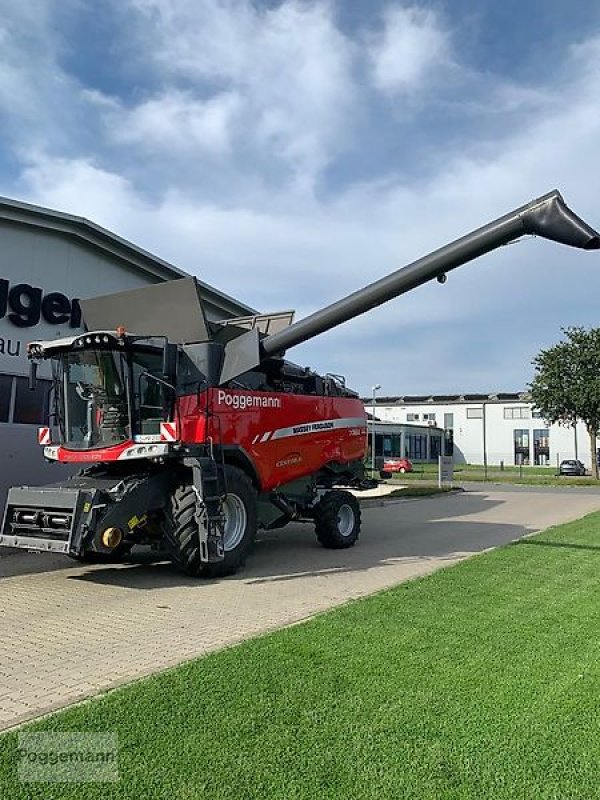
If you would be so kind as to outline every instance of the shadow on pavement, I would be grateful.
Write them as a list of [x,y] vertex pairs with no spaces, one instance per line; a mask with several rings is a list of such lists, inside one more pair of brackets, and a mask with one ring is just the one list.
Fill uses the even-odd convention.
[[[46,573],[77,568],[87,569],[90,565],[75,560],[65,555],[44,553],[22,550],[0,557],[0,579],[23,576],[24,575]],[[156,553],[151,553],[149,548],[139,548],[135,553],[119,562],[115,562],[110,566],[118,566],[129,563],[142,564],[153,563],[159,560],[163,560],[165,556],[157,556]]]
[[476,553],[532,532],[527,526],[478,521],[454,521],[452,517],[479,514],[498,505],[497,501],[480,496],[461,496],[461,502],[455,506],[453,501],[460,496],[454,496],[441,506],[437,498],[408,503],[397,503],[363,511],[363,531],[358,546],[344,550],[326,550],[317,543],[310,525],[292,524],[281,530],[260,533],[254,551],[245,568],[237,575],[215,580],[194,579],[181,574],[167,561],[157,558],[138,561],[134,552],[126,565],[98,565],[86,567],[80,572],[68,575],[69,580],[97,583],[131,589],[155,589],[186,586],[195,588],[210,587],[223,581],[239,581],[251,586],[293,580],[300,578],[363,571],[389,564],[421,562],[431,560],[442,562],[455,560],[457,553]]
[[[140,588],[156,588],[162,585],[195,585],[207,582],[187,578],[174,569],[164,557],[146,548],[137,548],[127,559],[119,564],[93,565],[79,563],[63,555],[18,551],[12,551],[4,555],[0,549],[0,579],[65,570],[82,570],[79,574],[68,576],[73,579],[103,582],[115,585],[134,585]],[[460,495],[464,502],[456,506],[452,501],[458,495],[409,498],[405,501],[392,503],[385,507],[367,508],[363,510],[363,537],[369,536],[367,525],[370,517],[383,512],[391,518],[403,515],[410,508],[413,515],[416,503],[423,521],[436,520],[441,509],[439,503],[443,503],[443,517],[448,518],[454,515],[477,514],[492,508],[501,502],[481,494],[465,494]],[[277,579],[276,575],[269,575],[273,560],[263,542],[277,542],[273,546],[285,554],[285,571],[288,572],[299,549],[305,550],[307,546],[315,553],[328,553],[328,559],[334,551],[325,551],[316,545],[310,525],[293,525],[277,532],[260,532],[251,563],[259,565],[257,558],[266,560],[259,577]],[[248,567],[237,576],[245,580],[250,574]],[[346,570],[345,566],[334,566],[323,571]],[[298,574],[314,571],[310,568]],[[339,555],[349,551],[337,551]],[[304,547],[299,544],[302,539]]]
[[16,577],[30,574],[45,573],[72,568],[76,562],[63,555],[29,552],[25,550],[0,556],[0,579]]

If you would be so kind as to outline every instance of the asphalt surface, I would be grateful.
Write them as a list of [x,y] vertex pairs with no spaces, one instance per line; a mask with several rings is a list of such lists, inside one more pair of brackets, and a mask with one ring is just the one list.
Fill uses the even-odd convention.
[[0,729],[4,729],[124,683],[251,637],[301,620],[332,607],[429,572],[552,525],[600,509],[600,492],[595,489],[558,489],[550,487],[477,486],[470,492],[393,502],[363,510],[363,532],[359,544],[350,550],[332,551],[318,547],[309,525],[291,525],[280,531],[262,534],[244,572],[218,581],[195,580],[179,575],[168,562],[150,562],[143,554],[124,565],[80,565],[63,556],[21,553],[0,558]]

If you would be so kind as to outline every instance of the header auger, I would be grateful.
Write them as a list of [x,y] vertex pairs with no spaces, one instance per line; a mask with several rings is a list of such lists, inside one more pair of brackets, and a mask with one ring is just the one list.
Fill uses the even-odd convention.
[[344,548],[354,545],[360,533],[360,508],[351,489],[360,491],[375,484],[364,473],[367,420],[361,401],[338,375],[318,375],[283,358],[291,348],[433,279],[443,282],[448,272],[528,233],[581,249],[600,249],[600,235],[570,210],[556,190],[486,225],[295,323],[291,311],[214,322],[207,320],[195,279],[182,279],[81,302],[88,331],[72,337],[31,343],[29,351],[34,383],[38,361],[49,360],[53,368],[54,425],[40,429],[39,439],[47,459],[73,465],[81,470],[71,479],[44,487],[17,487],[10,490],[0,535],[0,545],[65,553],[78,560],[118,559],[139,543],[165,550],[173,562],[188,575],[219,576],[238,570],[252,546],[257,528],[274,529],[294,520],[314,523],[317,539],[327,548]]

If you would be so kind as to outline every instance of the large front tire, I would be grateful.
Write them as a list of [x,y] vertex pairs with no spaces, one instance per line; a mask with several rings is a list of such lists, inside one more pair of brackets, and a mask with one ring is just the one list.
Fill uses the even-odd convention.
[[326,493],[314,509],[315,531],[318,540],[323,547],[331,549],[345,549],[353,546],[359,538],[361,523],[361,513],[359,503],[353,495],[346,491],[335,490]]
[[177,486],[172,495],[170,506],[167,512],[164,533],[165,546],[172,563],[185,574],[195,577],[205,577],[209,578],[222,577],[237,572],[243,565],[254,544],[257,525],[257,503],[256,492],[248,476],[241,469],[225,464],[224,475],[228,492],[224,500],[223,509],[225,518],[224,557],[221,562],[209,564],[200,561],[199,533],[196,512],[197,494],[192,484],[187,482]]

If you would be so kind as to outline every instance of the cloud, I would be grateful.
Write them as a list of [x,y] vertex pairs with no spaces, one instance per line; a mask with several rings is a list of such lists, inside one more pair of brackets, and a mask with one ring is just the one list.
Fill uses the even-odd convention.
[[[138,0],[128,5],[130,41],[119,45],[123,71],[132,70],[136,57],[140,78],[134,89],[92,85],[83,74],[68,71],[60,57],[66,44],[41,14],[36,36],[48,35],[42,60],[53,94],[28,64],[22,43],[1,56],[15,67],[10,91],[23,99],[27,114],[5,105],[15,139],[4,146],[13,172],[0,175],[0,192],[89,217],[263,311],[296,308],[299,318],[557,185],[582,216],[599,220],[597,145],[600,135],[597,83],[600,66],[600,40],[593,36],[569,48],[551,79],[518,84],[512,76],[491,74],[484,64],[478,71],[457,52],[440,16],[427,7],[389,7],[379,34],[368,38],[365,23],[343,31],[332,4],[285,2],[274,7],[253,3]],[[528,363],[537,348],[550,343],[564,324],[596,324],[600,276],[595,257],[540,242],[526,241],[498,251],[450,275],[445,287],[434,283],[379,308],[291,352],[289,356],[325,371],[342,371],[359,390],[381,382],[387,394],[518,388],[528,380]],[[389,45],[393,59],[402,20],[422,49],[406,47],[382,84],[374,89],[376,59]],[[428,102],[400,104],[395,101],[413,90],[408,87],[427,87]],[[463,81],[464,97],[449,91],[443,64],[452,64],[454,85]],[[436,48],[423,43],[436,34],[442,43]]]
[[[45,0],[34,0],[30,3],[8,4],[8,0],[0,3],[0,72],[0,111],[4,136],[24,133],[29,139],[32,130],[31,126],[40,120],[48,118],[54,103],[72,91],[68,81],[60,71],[54,70],[57,54],[55,37],[45,35],[51,26],[50,10]],[[69,115],[69,108],[64,112]]]
[[379,89],[385,92],[412,92],[422,87],[442,67],[449,68],[452,64],[451,51],[451,38],[449,32],[445,30],[438,15],[433,10],[414,6],[407,7],[393,6],[386,11],[383,28],[379,34],[372,37],[369,49],[373,83]]
[[76,215],[83,216],[106,227],[119,228],[119,216],[124,214],[129,218],[135,217],[145,206],[127,179],[118,174],[107,171],[85,159],[56,158],[48,155],[42,151],[32,150],[27,155],[27,164],[20,175],[20,187],[29,200],[55,208]]
[[[197,111],[187,116],[189,121],[212,111],[211,121],[220,131],[224,100],[229,136],[246,151],[249,140],[257,150],[282,163],[292,171],[295,180],[309,186],[316,175],[344,145],[355,88],[352,70],[354,46],[335,25],[330,3],[287,1],[273,8],[261,7],[247,0],[235,2],[207,0],[168,2],[164,0],[135,0],[132,5],[137,11],[137,44],[148,42],[155,68],[169,86],[168,92],[162,91],[160,100],[154,98],[131,111],[133,117],[145,116],[159,106],[175,107],[181,117],[181,86],[195,85],[194,91],[205,96],[214,92],[216,106],[207,108],[187,93],[184,101]],[[191,137],[190,150],[196,143],[196,137]],[[233,102],[236,115],[229,114]],[[170,139],[165,136],[164,143],[167,147]]]
[[147,100],[131,109],[126,109],[121,106],[108,108],[107,120],[114,141],[128,145],[135,144],[149,150],[167,150],[176,149],[185,153],[203,151],[213,155],[224,154],[231,150],[236,118],[240,114],[242,102],[239,94],[232,92],[222,92],[204,101],[197,100],[188,92],[174,90]]

